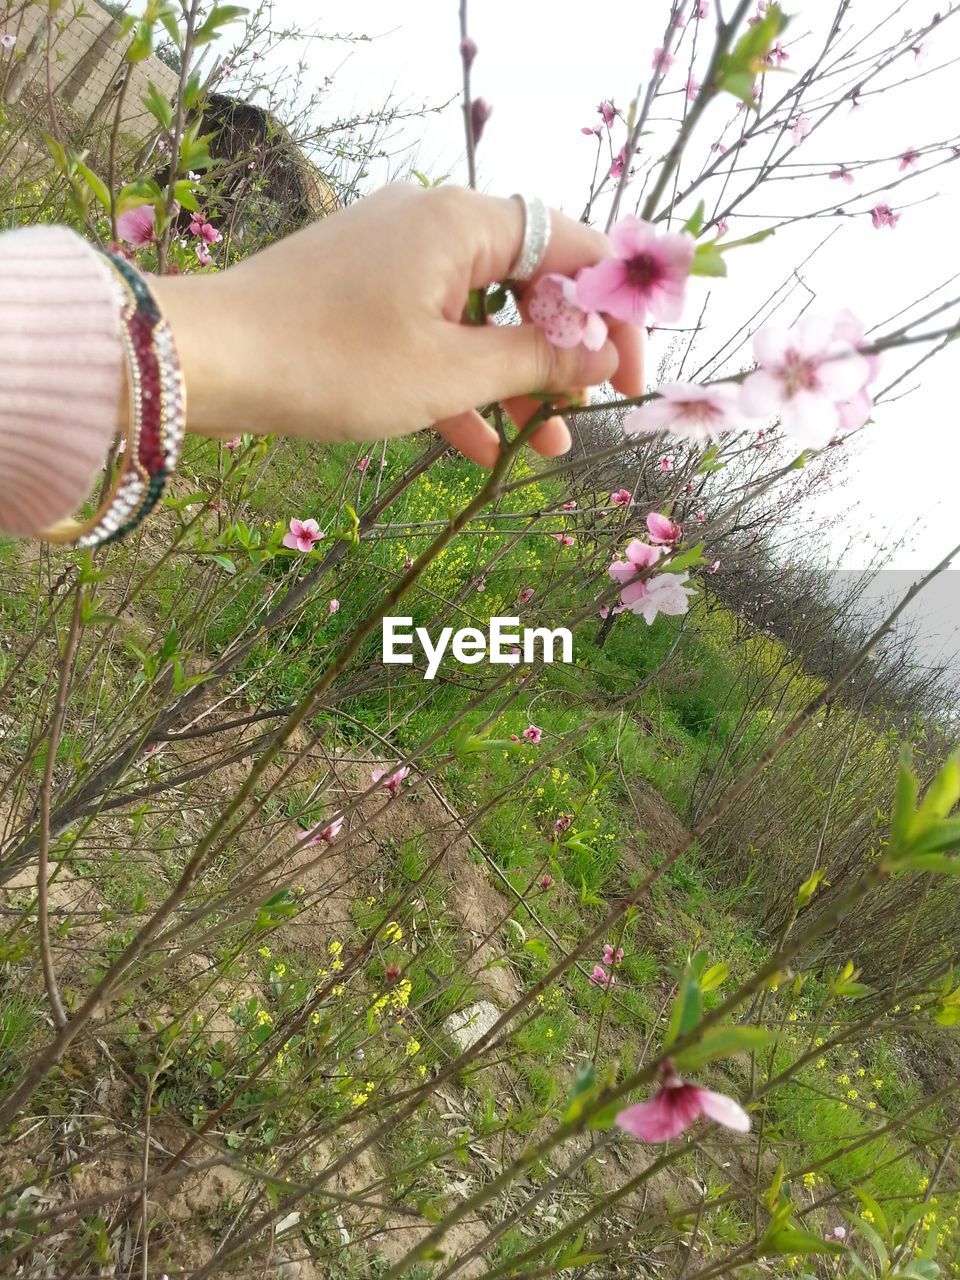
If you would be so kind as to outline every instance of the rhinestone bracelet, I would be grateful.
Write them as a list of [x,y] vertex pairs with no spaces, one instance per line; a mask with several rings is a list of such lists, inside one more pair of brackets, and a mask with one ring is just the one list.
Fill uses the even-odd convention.
[[143,276],[121,256],[106,252],[115,280],[121,312],[121,332],[126,355],[129,390],[129,418],[117,478],[108,497],[93,516],[84,521],[63,520],[40,535],[48,541],[90,548],[116,541],[134,529],[160,500],[179,459],[185,424],[185,390],[173,336]]

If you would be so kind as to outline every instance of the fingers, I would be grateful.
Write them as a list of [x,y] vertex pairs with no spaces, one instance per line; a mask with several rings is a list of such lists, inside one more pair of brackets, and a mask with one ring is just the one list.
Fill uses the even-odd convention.
[[470,410],[435,424],[437,431],[454,447],[471,460],[488,469],[494,467],[499,454],[499,438],[493,427],[489,425],[477,411]]
[[581,345],[568,349],[558,348],[549,343],[541,330],[529,324],[515,326],[453,327],[451,336],[455,349],[453,358],[459,360],[462,390],[469,403],[480,404],[538,393],[564,393],[573,388],[592,386],[611,379],[618,368],[619,354],[615,345],[609,341],[597,352],[590,351]]
[[[523,205],[517,199],[480,196],[472,192],[463,192],[468,201],[464,208],[470,219],[469,224],[474,244],[474,254],[470,275],[470,288],[478,288],[506,279],[519,253],[523,238],[525,221]],[[537,275],[551,272],[573,276],[580,267],[596,263],[611,254],[609,243],[605,234],[551,209],[551,234],[545,256]]]
[[[488,469],[493,467],[499,455],[499,439],[495,430],[478,412],[472,410],[435,424],[437,431],[454,447],[471,460]],[[541,425],[534,433],[529,442],[530,446],[544,457],[559,457],[569,449],[571,442],[569,431],[563,418],[553,417]],[[527,423],[537,405],[525,400],[523,409],[507,410],[518,427]]]
[[621,321],[607,319],[609,336],[616,347],[619,359],[617,369],[612,381],[614,388],[624,396],[641,396],[644,391],[644,360],[645,334],[643,330]]

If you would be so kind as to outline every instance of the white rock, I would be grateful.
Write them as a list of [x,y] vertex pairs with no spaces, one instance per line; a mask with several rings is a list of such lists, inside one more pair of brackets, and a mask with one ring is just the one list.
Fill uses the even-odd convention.
[[489,1001],[482,1001],[446,1017],[443,1024],[444,1031],[455,1041],[461,1052],[469,1050],[494,1026],[501,1016],[501,1011]]

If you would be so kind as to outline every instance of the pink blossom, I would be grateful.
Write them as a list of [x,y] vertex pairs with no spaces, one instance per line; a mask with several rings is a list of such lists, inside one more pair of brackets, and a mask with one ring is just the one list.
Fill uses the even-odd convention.
[[613,985],[616,981],[614,973],[600,965],[600,964],[595,965],[592,973],[588,979],[589,985],[599,987],[606,989]]
[[339,611],[340,607],[340,601],[336,598],[331,598],[328,604],[328,612],[332,615]]
[[741,406],[748,415],[764,417],[778,412],[785,430],[805,447],[823,448],[851,416],[851,412],[841,412],[843,406],[853,401],[862,406],[861,394],[875,371],[875,366],[855,349],[862,330],[856,318],[846,312],[830,318],[807,314],[789,331],[772,326],[760,330],[752,340],[759,369],[747,376],[741,388]]
[[658,464],[658,468],[661,472],[666,473],[672,472],[674,469],[674,462],[672,458],[668,456],[660,457]]
[[635,603],[643,599],[649,592],[649,579],[645,580],[638,575],[652,568],[661,556],[660,549],[634,538],[627,547],[624,560],[615,560],[609,568],[608,573],[611,578],[622,585],[621,602],[624,606],[632,608]]
[[554,537],[561,546],[573,546],[575,542],[575,538],[569,535],[555,534]]
[[485,592],[486,585],[486,581],[484,577],[480,577],[475,581],[474,586],[479,593]]
[[523,589],[519,594],[519,602],[525,604],[535,595],[534,589],[529,587]]
[[929,48],[922,43],[916,46],[912,46],[912,51],[914,54],[916,64],[923,64],[928,60],[929,54]]
[[901,214],[895,214],[887,203],[881,202],[872,208],[871,213],[872,223],[875,229],[880,229],[886,227],[895,228],[900,218]]
[[781,65],[789,59],[789,54],[783,49],[779,39],[771,48],[768,54],[767,60],[771,65],[775,62],[777,65]]
[[707,440],[736,425],[739,402],[739,390],[735,383],[722,383],[708,386],[680,383],[667,383],[658,388],[658,398],[630,411],[624,422],[624,430],[628,435],[666,431],[683,438]]
[[612,163],[608,171],[609,176],[615,178],[619,178],[623,173],[626,163],[626,148],[624,145],[614,158]]
[[705,19],[709,17],[710,9],[709,0],[701,0],[697,7],[697,17],[700,19]]
[[797,145],[810,133],[812,126],[810,119],[805,115],[801,115],[794,124],[791,130],[791,135],[794,145]]
[[405,571],[411,570],[414,566],[415,561],[414,561],[413,557],[409,557],[404,561],[404,565],[403,567]]
[[655,544],[667,545],[677,543],[682,535],[682,529],[680,525],[672,521],[667,517],[657,512],[650,512],[646,518],[646,523],[651,542]]
[[711,563],[708,570],[712,575],[718,572],[721,566],[721,561],[718,559]]
[[581,269],[577,277],[576,294],[578,304],[586,310],[604,312],[616,318],[637,325],[643,324],[648,314],[656,321],[672,321],[679,318],[683,307],[685,286],[692,266],[695,249],[694,237],[688,232],[660,232],[653,224],[629,215],[614,225],[609,235],[614,255],[595,265]]
[[189,230],[194,236],[202,238],[207,245],[216,243],[221,239],[221,235],[220,231],[216,229],[199,214],[195,214],[189,225]]
[[537,281],[530,296],[528,309],[531,321],[543,330],[549,342],[558,348],[569,349],[581,344],[589,350],[595,351],[602,348],[607,338],[607,325],[598,312],[584,309],[577,302],[577,285],[575,280],[549,272]]
[[583,126],[580,131],[582,135],[591,136],[595,136],[599,138],[602,136],[600,127],[598,124],[593,126]]
[[319,825],[308,830],[300,830],[299,836],[306,846],[314,846],[322,844],[330,844],[336,838],[343,826],[344,818],[340,816],[324,826]]
[[364,456],[357,461],[357,468],[362,474],[367,470],[370,464],[370,460],[369,456]]
[[699,93],[701,87],[700,83],[691,75],[688,79],[686,85],[686,97],[688,101],[694,101]]
[[664,48],[657,48],[654,52],[652,63],[652,69],[660,75],[665,75],[672,67],[674,60],[673,56],[669,51]]
[[554,822],[553,829],[554,836],[559,836],[565,833],[572,826],[574,819],[574,815],[567,813],[561,813]]
[[135,247],[142,247],[154,242],[156,211],[153,204],[145,204],[129,210],[119,216],[116,223],[118,238]]
[[225,447],[231,452],[241,447],[243,442],[241,437],[237,437],[225,443]]
[[899,169],[902,171],[908,170],[916,166],[920,157],[919,153],[913,148],[909,148],[900,156],[899,163]]
[[11,49],[17,44],[17,38],[14,34],[6,33],[0,36],[0,47],[7,50]]
[[540,887],[543,891],[547,891],[553,884],[553,879],[551,875],[545,873],[540,880]]
[[282,545],[290,550],[298,550],[305,554],[310,553],[315,543],[322,539],[323,535],[316,520],[310,519],[303,521],[293,517],[290,522],[289,531],[283,536]]
[[614,948],[613,944],[606,943],[603,947],[603,956],[602,961],[605,966],[610,967],[614,967],[618,965],[622,962],[624,955],[623,948]]
[[695,521],[700,524],[704,523],[706,519],[706,513],[702,510],[700,510],[695,513]]
[[409,766],[401,766],[390,772],[382,770],[372,770],[371,775],[371,783],[378,783],[394,798],[398,795],[401,784],[409,775],[411,771]]
[[602,117],[604,123],[609,130],[612,126],[618,114],[616,109],[610,101],[604,100],[596,108],[598,112]]
[[609,503],[614,506],[627,506],[632,505],[633,499],[629,490],[622,488],[610,494]]
[[645,594],[634,601],[629,607],[633,613],[644,618],[648,625],[652,624],[660,613],[666,616],[676,616],[685,614],[689,608],[689,598],[693,590],[686,586],[688,574],[662,573],[649,580],[646,584]]
[[201,266],[208,266],[214,261],[204,244],[201,243],[196,246],[196,256]]
[[522,737],[534,745],[539,745],[542,739],[543,731],[540,727],[531,724],[522,732]]
[[847,1232],[845,1228],[841,1225],[837,1225],[824,1234],[824,1241],[841,1243],[845,1240]]
[[605,605],[601,606],[599,613],[602,619],[606,620],[609,615],[617,616],[625,611],[626,606],[619,604],[612,607]]
[[727,218],[721,217],[716,224],[716,236],[719,238],[726,234],[729,229]]
[[568,500],[562,504],[562,509],[567,511],[576,509],[577,505],[576,500]]
[[829,177],[832,180],[841,180],[851,186],[855,180],[854,175],[842,165],[838,169],[830,172]]
[[740,1105],[731,1098],[698,1085],[683,1081],[668,1067],[662,1085],[649,1101],[629,1106],[617,1114],[615,1122],[619,1128],[644,1142],[653,1143],[665,1142],[677,1137],[688,1128],[702,1115],[726,1127],[739,1132],[749,1132],[750,1118]]

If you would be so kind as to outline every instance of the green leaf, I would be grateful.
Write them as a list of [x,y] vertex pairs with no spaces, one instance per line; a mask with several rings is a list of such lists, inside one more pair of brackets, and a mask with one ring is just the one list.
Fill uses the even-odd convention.
[[827,873],[825,868],[821,868],[814,871],[812,875],[800,886],[795,901],[795,910],[799,912],[807,906],[825,879]]
[[764,1257],[797,1254],[801,1255],[822,1254],[842,1255],[845,1251],[843,1246],[835,1242],[827,1241],[821,1236],[791,1225],[783,1225],[767,1233],[759,1244],[759,1256]]
[[151,80],[148,84],[148,89],[142,100],[145,106],[164,130],[169,131],[173,124],[173,109],[171,103]]
[[663,1048],[668,1049],[679,1038],[694,1030],[699,1023],[702,1012],[702,1001],[698,982],[688,965],[681,978],[679,990],[673,1005],[670,1022]]
[[955,876],[960,876],[960,857],[956,856],[952,857],[945,853],[931,852],[907,856],[897,861],[894,868],[898,872],[905,870],[913,870],[924,871]]
[[681,229],[695,236],[699,236],[704,224],[705,216],[705,202],[701,200],[694,212]]
[[183,48],[183,37],[177,22],[175,11],[172,5],[164,4],[158,15],[159,19],[163,24],[173,44],[178,48]]
[[747,245],[757,244],[775,235],[775,228],[768,228],[754,233],[749,236],[730,241],[725,241],[717,244],[718,252],[725,253],[730,250]]
[[878,1231],[861,1217],[849,1211],[844,1210],[844,1215],[857,1229],[873,1250],[884,1272],[889,1268],[889,1255],[883,1240]]
[[230,575],[235,575],[237,571],[236,563],[228,556],[220,553],[215,553],[211,555],[210,559],[225,570]]
[[767,56],[774,42],[785,29],[787,20],[778,5],[771,5],[761,20],[748,27],[730,52],[722,56],[718,68],[716,86],[720,91],[729,92],[753,109],[758,108],[753,96],[755,77],[768,69]]
[[183,100],[184,107],[188,111],[192,110],[197,104],[201,96],[203,88],[200,71],[196,69],[189,77],[184,87]]
[[104,209],[109,212],[111,205],[111,196],[107,186],[84,162],[76,161],[76,167],[92,191],[94,196]]
[[946,818],[960,801],[960,752],[954,752],[946,761],[937,776],[930,784],[916,813],[916,824],[914,829],[922,830],[932,822]]
[[177,182],[174,188],[174,197],[181,207],[191,212],[198,212],[201,206],[194,193],[194,184],[189,180],[184,179]]
[[888,1238],[890,1233],[889,1224],[885,1215],[878,1202],[868,1193],[860,1188],[853,1188],[864,1209],[869,1211],[878,1231],[884,1239]]
[[411,173],[423,187],[429,189],[431,185],[430,181],[424,173],[415,168],[411,168]]
[[705,993],[713,990],[720,986],[729,975],[730,965],[726,962],[719,962],[706,969],[700,977],[700,984],[701,992]]
[[153,53],[153,23],[142,21],[137,25],[134,37],[129,46],[125,55],[126,62],[134,63],[144,60]]
[[681,1071],[693,1071],[712,1061],[758,1050],[776,1041],[778,1033],[764,1028],[744,1026],[737,1027],[709,1029],[699,1043],[675,1055],[676,1064]]
[[716,240],[698,246],[695,252],[691,271],[691,275],[714,277],[726,277],[727,269],[722,253],[716,248]]
[[910,843],[910,853],[906,855],[907,861],[916,854],[923,854],[931,852],[948,852],[960,849],[960,818],[949,818],[931,825],[925,832]]
[[703,562],[704,558],[703,553],[704,544],[700,542],[694,547],[680,553],[662,565],[662,571],[680,573],[691,567]]
[[212,41],[218,34],[220,27],[227,25],[248,12],[245,7],[234,5],[216,5],[204,23],[194,32],[194,43],[196,47],[200,47]]

